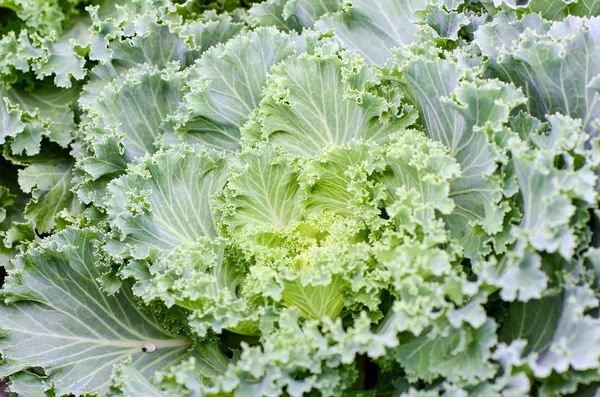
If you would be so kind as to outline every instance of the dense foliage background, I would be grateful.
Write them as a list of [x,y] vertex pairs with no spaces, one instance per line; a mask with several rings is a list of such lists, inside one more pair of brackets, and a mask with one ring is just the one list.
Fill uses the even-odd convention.
[[600,383],[600,208],[600,0],[379,0],[155,1],[1,0],[0,5],[0,278],[0,376],[11,394],[22,396],[100,395],[125,396],[598,396]]

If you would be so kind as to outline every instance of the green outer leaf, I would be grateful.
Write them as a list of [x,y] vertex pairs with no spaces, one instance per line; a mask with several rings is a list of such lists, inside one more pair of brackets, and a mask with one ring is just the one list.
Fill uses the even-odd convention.
[[50,390],[45,390],[45,386],[42,377],[38,376],[38,375],[28,371],[22,371],[15,374],[11,375],[7,383],[9,392],[15,393],[20,397],[55,397],[55,393]]
[[[111,180],[120,176],[127,170],[127,158],[125,157],[123,145],[121,139],[113,134],[106,134],[100,138],[99,142],[93,143],[89,152],[82,155],[77,161],[73,180],[74,188],[80,200],[87,204],[92,202],[99,207],[105,205],[104,200],[107,193],[107,185]],[[95,135],[100,136],[102,130],[98,129],[93,134],[88,132],[91,135]],[[83,130],[95,128],[88,124],[82,128]]]
[[273,26],[281,31],[285,31],[294,30],[300,32],[303,27],[297,17],[293,16],[287,19],[284,15],[284,8],[289,0],[268,0],[254,4],[248,11],[250,22],[252,25],[259,26]]
[[[57,88],[50,84],[43,82],[36,85],[35,90],[31,91],[20,90],[13,88],[3,92],[4,96],[14,105],[18,104],[20,110],[28,113],[30,117],[38,116],[40,122],[46,127],[42,134],[65,148],[71,141],[75,128],[73,108],[76,102],[78,94],[78,88],[64,89]],[[30,152],[27,154],[35,154],[39,149],[38,145],[36,152]],[[16,154],[13,147],[13,153]]]
[[181,100],[181,91],[184,80],[182,75],[176,72],[174,65],[161,71],[157,67],[145,64],[131,71],[123,76],[123,80],[114,85],[110,85],[104,90],[92,110],[94,123],[106,133],[114,125],[115,134],[125,136],[122,140],[126,159],[130,161],[136,157],[155,152],[155,142],[161,133],[161,127],[167,116],[175,111]]
[[488,137],[487,130],[501,130],[503,124],[507,122],[511,109],[524,102],[522,94],[513,86],[494,81],[470,81],[462,67],[454,60],[428,59],[424,56],[417,56],[400,67],[402,74],[401,81],[408,96],[419,110],[428,136],[434,140],[443,143],[449,150],[449,154],[457,160],[461,167],[461,175],[452,182],[450,194],[456,205],[454,212],[446,218],[453,235],[464,245],[467,257],[474,257],[485,251],[484,244],[486,234],[494,234],[502,231],[504,214],[509,210],[508,206],[500,201],[502,196],[501,181],[493,175],[500,160],[500,151]]
[[[153,315],[141,312],[136,307],[130,290],[125,287],[115,296],[106,296],[96,280],[101,275],[96,245],[100,234],[92,230],[67,229],[20,256],[6,282],[4,289],[5,305],[0,306],[0,321],[2,332],[0,344],[4,362],[0,364],[0,376],[6,376],[29,367],[43,367],[46,373],[48,385],[54,385],[57,395],[70,394],[98,393],[102,395],[108,388],[111,366],[131,356],[133,365],[147,375],[159,368],[181,359],[192,342],[186,337],[172,337],[161,328]],[[143,353],[142,347],[156,348],[153,352]]]
[[429,0],[351,0],[348,6],[341,11],[331,15],[326,15],[317,22],[315,26],[318,31],[322,32],[333,29],[347,47],[362,55],[369,63],[380,64],[392,56],[392,48],[399,47],[416,41],[418,27],[413,22],[415,12],[428,6]]
[[46,52],[47,57],[41,61],[35,62],[32,68],[36,73],[37,78],[41,79],[46,76],[55,75],[55,83],[57,87],[68,88],[72,86],[72,79],[81,80],[86,77],[87,71],[85,68],[85,59],[75,50],[75,46],[69,37],[65,37],[60,40],[55,41],[50,38],[44,38],[41,42],[41,48]]
[[190,45],[191,51],[186,53],[186,65],[192,65],[195,59],[199,58],[208,49],[220,43],[224,43],[235,37],[244,33],[246,29],[246,25],[238,21],[234,21],[231,15],[227,14],[218,14],[214,11],[204,12],[200,21],[187,23],[181,26],[180,36],[184,37],[188,36],[191,41]]
[[90,78],[81,95],[79,102],[83,107],[93,107],[99,93],[110,83],[127,73],[130,69],[138,67],[143,64],[148,63],[156,68],[161,69],[171,64],[176,64],[183,68],[186,61],[185,55],[189,48],[178,34],[174,33],[168,25],[158,23],[152,20],[156,18],[148,15],[140,15],[132,21],[139,23],[140,31],[133,37],[121,38],[110,43],[111,59],[99,64],[90,72]]
[[321,16],[338,11],[340,8],[341,4],[340,0],[288,0],[283,9],[283,17],[287,20],[294,19],[304,28],[313,28],[315,23]]
[[221,191],[225,183],[227,168],[223,155],[197,146],[178,146],[144,158],[140,163],[123,176],[111,182],[108,189],[110,196],[107,202],[107,211],[113,228],[119,232],[119,236],[108,243],[107,248],[111,254],[121,258],[131,255],[136,258],[145,258],[153,248],[167,252],[184,243],[190,243],[202,236],[213,237],[215,232],[211,199],[213,195]]
[[529,0],[524,2],[512,0],[492,0],[493,6],[502,11],[515,10],[518,15],[539,15],[546,20],[550,21],[554,20],[559,21],[570,15],[582,17],[587,17],[591,18],[600,14],[600,2],[596,0]]
[[[510,81],[523,89],[530,102],[529,107],[531,114],[543,120],[548,116],[558,112],[582,120],[584,128],[589,135],[593,137],[599,134],[596,124],[600,118],[600,93],[598,87],[593,84],[600,74],[600,18],[596,17],[589,19],[570,17],[561,22],[555,22],[549,26],[537,17],[531,16],[520,21],[512,21],[505,14],[500,14],[489,26],[485,26],[477,32],[475,42],[482,48],[482,53],[490,58],[489,69],[493,75],[505,81]],[[502,37],[499,44],[498,37]]]
[[430,381],[440,376],[454,382],[460,382],[464,380],[470,382],[491,378],[495,373],[495,367],[487,361],[490,354],[490,349],[496,342],[496,323],[489,318],[481,327],[475,329],[468,326],[458,329],[449,329],[442,334],[423,335],[399,346],[396,358],[405,368],[410,377]]
[[3,96],[3,101],[0,105],[0,144],[4,144],[6,142],[6,138],[15,136],[24,130],[25,126],[21,119],[22,115],[22,112],[18,106],[12,105],[9,99]]
[[25,209],[25,217],[32,222],[38,231],[44,233],[50,232],[55,229],[57,216],[64,210],[73,215],[80,213],[84,209],[71,190],[71,182],[74,163],[70,158],[57,156],[32,162],[29,166],[19,172],[19,185],[24,192],[31,193],[32,197]]
[[523,339],[527,342],[523,355],[536,376],[544,378],[550,375],[553,370],[560,374],[568,371],[570,367],[578,371],[593,369],[597,369],[600,362],[600,320],[584,313],[587,308],[594,308],[598,307],[598,301],[589,288],[585,287],[566,288],[563,293],[552,293],[538,300],[533,300],[523,303],[519,302],[513,303],[509,309],[507,321],[500,332],[500,337],[507,342]]

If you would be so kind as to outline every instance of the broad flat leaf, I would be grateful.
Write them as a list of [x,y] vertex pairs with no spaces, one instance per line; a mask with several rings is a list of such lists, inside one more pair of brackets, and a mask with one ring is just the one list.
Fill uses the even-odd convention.
[[508,313],[508,321],[506,321],[500,331],[500,340],[507,343],[520,339],[526,342],[524,348],[520,353],[526,356],[533,352],[540,352],[548,349],[552,341],[556,329],[561,316],[564,297],[558,293],[554,293],[541,299],[537,299],[526,302],[516,302],[510,305]]
[[484,251],[483,243],[485,234],[494,234],[502,231],[504,214],[509,210],[505,203],[500,203],[501,195],[501,182],[494,174],[500,154],[499,150],[488,136],[488,130],[499,131],[508,120],[511,109],[524,102],[522,95],[514,86],[494,81],[469,81],[464,71],[456,61],[436,59],[432,54],[430,60],[424,56],[417,56],[400,67],[402,75],[401,81],[406,94],[419,110],[428,136],[432,139],[442,143],[449,149],[449,154],[457,160],[461,168],[461,175],[451,183],[450,197],[455,201],[456,209],[446,218],[453,235],[464,245],[467,257],[473,257]]
[[600,15],[600,1],[596,0],[581,0],[569,4],[568,14],[583,17],[587,17],[591,18]]
[[131,356],[133,365],[147,376],[162,367],[181,359],[191,344],[190,339],[183,337],[173,337],[161,328],[153,315],[141,312],[137,309],[129,289],[125,287],[116,295],[107,297],[96,280],[101,274],[101,268],[98,264],[97,244],[99,233],[92,230],[69,229],[43,241],[39,247],[30,249],[19,258],[5,284],[4,293],[6,305],[0,306],[0,315],[2,334],[0,345],[4,360],[0,365],[0,376],[4,377],[30,367],[43,367],[47,376],[45,380],[46,389],[54,385],[57,395],[95,393],[104,394],[109,386],[112,365]]
[[578,371],[598,368],[600,361],[600,320],[584,313],[587,308],[597,307],[598,302],[589,288],[585,287],[566,288],[562,293],[552,293],[540,299],[523,303],[519,302],[514,303],[510,306],[506,322],[500,332],[501,341],[509,342],[520,339],[528,342],[522,354],[536,376],[545,378],[553,371],[560,373],[568,371],[570,367]]
[[344,144],[354,139],[362,139],[380,143],[386,142],[391,134],[413,123],[416,115],[410,110],[405,114],[398,110],[399,102],[390,103],[384,98],[364,91],[364,85],[378,83],[373,71],[362,64],[359,57],[342,51],[339,55],[335,53],[337,48],[324,47],[315,55],[304,54],[273,67],[268,86],[256,116],[256,124],[252,124],[244,132],[249,139],[264,139],[295,154],[311,157],[324,147]]
[[[592,137],[599,135],[598,129],[594,125],[600,119],[600,87],[593,82],[600,80],[600,18],[587,19],[570,17],[561,22],[555,22],[550,26],[532,15],[522,21],[513,22],[501,13],[496,22],[484,27],[477,32],[476,39],[484,55],[489,57],[489,73],[505,81],[510,81],[522,88],[529,100],[530,113],[544,121],[547,116],[557,112],[575,118],[581,119],[585,130]],[[497,37],[504,37],[502,46],[493,43]]]
[[110,241],[108,247],[112,254],[121,257],[128,252],[136,258],[145,258],[152,248],[167,252],[184,243],[191,243],[202,236],[213,237],[215,233],[211,197],[223,189],[227,172],[224,158],[215,152],[208,152],[200,147],[178,146],[146,158],[126,174],[109,184],[109,195],[107,209],[112,225],[119,233],[118,238]]
[[438,37],[454,41],[458,40],[458,32],[463,27],[469,25],[470,21],[468,17],[460,13],[454,12],[448,12],[439,6],[429,7],[423,12],[427,14],[424,22],[434,30]]
[[317,19],[323,15],[335,12],[339,10],[341,4],[339,0],[288,0],[283,10],[283,17],[287,20],[293,19],[297,20],[300,26],[308,28],[313,28]]
[[316,29],[322,32],[332,29],[342,40],[346,46],[360,54],[370,63],[380,64],[393,55],[391,49],[414,42],[417,38],[416,34],[418,27],[413,22],[415,12],[425,8],[429,2],[424,0],[351,0],[344,10],[334,14],[325,16],[316,23]]
[[51,391],[45,391],[42,377],[29,371],[22,371],[10,376],[10,380],[8,383],[8,391],[16,394],[21,397],[55,397],[55,393]]
[[221,149],[232,150],[239,148],[240,129],[250,115],[251,111],[258,106],[268,73],[273,65],[290,56],[305,50],[306,44],[305,39],[295,34],[281,33],[272,28],[261,28],[237,37],[224,45],[216,46],[208,50],[191,69],[188,78],[188,92],[185,98],[185,111],[176,129],[179,136],[191,143],[200,143]]
[[544,380],[539,390],[540,395],[547,396],[564,395],[582,397],[598,397],[600,394],[600,372],[597,370],[590,370],[586,371],[572,371],[561,374],[553,374]]

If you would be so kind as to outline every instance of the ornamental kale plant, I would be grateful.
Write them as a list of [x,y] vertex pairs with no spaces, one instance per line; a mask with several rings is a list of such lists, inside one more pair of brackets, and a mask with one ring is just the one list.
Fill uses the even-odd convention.
[[0,288],[0,378],[11,396],[454,396],[599,396],[600,374],[600,0],[215,0],[56,1],[4,0],[0,2]]

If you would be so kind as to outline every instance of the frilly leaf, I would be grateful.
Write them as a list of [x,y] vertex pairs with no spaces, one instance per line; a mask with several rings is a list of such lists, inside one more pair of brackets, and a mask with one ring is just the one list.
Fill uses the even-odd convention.
[[464,326],[460,328],[450,328],[440,334],[434,332],[430,335],[426,334],[401,345],[396,349],[396,358],[403,366],[411,379],[422,379],[426,381],[430,381],[440,376],[453,382],[459,383],[462,381],[473,382],[490,378],[495,374],[496,370],[492,364],[486,361],[491,354],[489,349],[496,344],[496,323],[489,318],[484,324],[479,327]]
[[251,142],[255,140],[266,140],[293,153],[310,157],[326,146],[344,144],[353,139],[362,139],[380,143],[386,142],[391,134],[413,123],[416,115],[408,108],[404,114],[397,101],[389,102],[385,98],[367,91],[366,88],[377,85],[378,81],[374,71],[365,65],[360,57],[348,53],[331,44],[326,44],[310,55],[303,54],[296,58],[288,59],[272,69],[270,80],[255,118],[243,132],[244,136]]
[[[600,18],[596,17],[590,19],[570,17],[561,22],[548,23],[537,16],[531,15],[515,22],[508,16],[501,14],[491,24],[478,30],[475,40],[489,60],[488,68],[491,74],[503,80],[512,82],[523,89],[530,102],[529,109],[532,114],[542,120],[556,112],[582,120],[583,126],[590,137],[596,137],[599,133],[595,124],[600,116],[599,90],[592,83],[600,74],[600,61],[596,60],[600,51]],[[502,45],[491,44],[499,38]]]
[[211,197],[222,190],[227,174],[227,169],[224,157],[213,151],[208,151],[200,147],[178,146],[144,158],[121,177],[111,182],[108,189],[107,210],[112,225],[118,232],[117,236],[107,243],[107,250],[116,258],[132,257],[142,259],[148,256],[153,249],[167,252],[184,243],[192,243],[202,236],[213,237],[215,233]]
[[[154,144],[161,133],[161,127],[167,116],[175,111],[181,100],[181,91],[184,81],[184,77],[181,73],[177,73],[175,67],[169,67],[164,70],[160,70],[156,67],[149,65],[143,65],[126,74],[120,82],[114,85],[109,85],[100,95],[97,101],[89,110],[97,127],[101,129],[97,134],[107,134],[114,125],[114,131],[117,136],[123,136],[124,155],[129,162],[136,157],[149,153],[153,153],[156,149]],[[94,142],[97,137],[89,137]]]
[[490,139],[488,132],[501,130],[508,119],[511,110],[525,101],[520,91],[513,86],[494,81],[473,80],[458,63],[450,59],[441,59],[417,55],[402,63],[399,68],[403,90],[419,110],[427,135],[435,141],[443,143],[460,165],[461,173],[451,184],[450,196],[455,202],[455,210],[445,218],[453,235],[464,247],[467,257],[473,258],[486,252],[485,243],[489,236],[502,231],[504,214],[510,209],[506,203],[501,202],[502,195],[501,182],[494,173],[501,158],[501,151]]
[[525,303],[517,302],[512,304],[509,309],[507,321],[500,332],[501,339],[508,343],[523,339],[526,343],[522,353],[522,363],[527,362],[536,377],[546,378],[554,371],[561,374],[572,368],[578,371],[598,368],[600,361],[600,321],[596,318],[585,314],[586,308],[597,307],[598,301],[589,288],[585,287],[566,288],[563,293],[552,293],[537,300],[532,300]]
[[301,215],[298,176],[298,172],[293,169],[294,158],[272,147],[264,146],[259,148],[243,151],[232,161],[233,165],[226,188],[221,199],[223,203],[220,210],[222,212],[221,221],[227,225],[229,232],[233,234],[238,229],[246,225],[268,222],[281,227],[288,225],[292,221],[299,220]]
[[203,55],[190,70],[188,80],[184,106],[178,117],[176,131],[180,138],[192,143],[200,143],[221,149],[232,150],[239,148],[240,129],[249,117],[252,110],[258,106],[268,73],[272,66],[284,59],[306,49],[306,38],[293,34],[283,34],[272,28],[259,28],[251,32],[238,36],[224,45],[214,46]]
[[151,397],[166,397],[167,395],[155,386],[132,364],[131,359],[128,359],[114,366],[111,378],[111,383],[109,391],[106,395],[112,397],[133,397],[141,395]]

